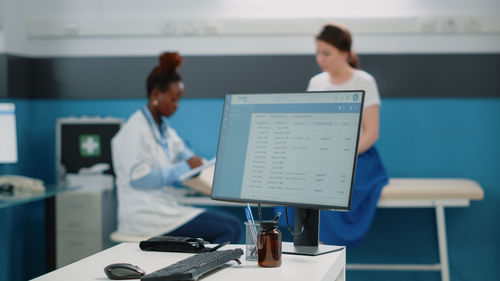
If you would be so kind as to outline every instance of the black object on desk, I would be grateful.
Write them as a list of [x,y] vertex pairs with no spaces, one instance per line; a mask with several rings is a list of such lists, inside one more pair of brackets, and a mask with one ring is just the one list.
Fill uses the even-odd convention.
[[215,251],[204,253],[200,253],[185,259],[166,267],[146,275],[141,278],[142,281],[162,281],[173,280],[171,281],[180,280],[197,280],[202,275],[215,269],[229,261],[234,260],[240,264],[239,258],[243,255],[243,250],[238,248],[237,249],[217,251]]
[[12,184],[0,184],[0,195],[9,195],[9,196],[13,195],[13,191],[14,187]]
[[116,264],[111,264],[105,267],[104,271],[106,275],[107,275],[109,279],[117,280],[130,279],[138,279],[145,275],[145,271],[134,265],[126,263],[114,263]]
[[172,236],[156,236],[146,240],[140,242],[139,246],[142,250],[149,251],[177,252],[190,253],[201,253],[214,251],[229,243],[229,242],[224,243],[220,244],[213,248],[205,247],[206,242],[201,238],[182,237]]

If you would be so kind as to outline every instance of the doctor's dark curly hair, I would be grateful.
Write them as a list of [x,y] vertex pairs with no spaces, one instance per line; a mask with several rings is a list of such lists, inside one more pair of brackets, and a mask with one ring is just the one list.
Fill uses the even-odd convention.
[[148,76],[146,85],[148,98],[150,97],[151,93],[155,88],[161,91],[166,91],[171,83],[181,81],[182,79],[177,70],[181,65],[183,60],[179,53],[173,52],[167,52],[160,55],[159,60],[159,65],[154,68]]

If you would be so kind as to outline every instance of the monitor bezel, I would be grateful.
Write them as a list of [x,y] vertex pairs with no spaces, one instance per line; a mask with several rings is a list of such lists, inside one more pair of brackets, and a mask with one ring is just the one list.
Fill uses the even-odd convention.
[[18,163],[19,159],[19,137],[18,133],[19,129],[18,128],[17,107],[16,103],[7,101],[2,101],[0,104],[0,114],[12,115],[14,123],[14,129],[8,133],[2,132],[8,139],[10,137],[13,142],[13,147],[9,147],[13,149],[13,157],[11,158],[5,157],[5,155],[0,155],[0,165],[6,165]]
[[[358,137],[356,141],[355,150],[352,173],[348,204],[346,207],[342,206],[324,205],[281,201],[263,200],[228,197],[216,196],[214,194],[214,186],[216,177],[215,176],[217,172],[217,161],[215,167],[213,186],[211,192],[210,198],[214,200],[239,203],[247,203],[262,204],[276,206],[287,206],[311,209],[329,210],[338,211],[350,211],[352,200],[352,193],[354,185],[354,181],[356,172],[356,166],[358,155],[359,142],[364,108],[365,94],[365,90],[334,90],[332,91],[317,91],[295,92],[283,92],[261,93],[248,93],[226,94],[224,100],[222,115],[223,117],[226,110],[226,103],[229,96],[242,95],[268,95],[291,94],[301,95],[309,93],[360,93],[361,95],[360,111],[357,132]],[[219,154],[223,122],[223,118],[221,118],[217,151],[217,157]]]

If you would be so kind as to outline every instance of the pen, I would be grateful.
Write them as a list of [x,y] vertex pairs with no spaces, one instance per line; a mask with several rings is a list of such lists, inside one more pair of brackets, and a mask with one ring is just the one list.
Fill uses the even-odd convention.
[[259,221],[260,225],[262,222],[262,212],[261,205],[259,202],[258,207]]
[[245,212],[247,219],[248,223],[253,225],[252,226],[251,231],[253,239],[256,246],[257,238],[256,240],[257,234],[257,232],[255,227],[255,223],[253,219],[252,212],[251,214],[251,209],[250,209],[248,204],[246,209],[245,207]]
[[280,216],[281,216],[281,212],[278,212],[276,216],[273,220],[273,221],[277,222]]
[[[257,246],[257,231],[255,227],[255,223],[253,217],[249,203],[247,203],[247,205],[245,209],[245,213],[249,224],[252,224],[252,226],[250,230],[255,247]],[[253,250],[252,252],[254,252]]]
[[254,224],[255,223],[252,212],[251,213],[251,208],[248,202],[246,205],[246,209],[248,210],[249,216],[247,213],[247,219],[250,219],[252,224]]

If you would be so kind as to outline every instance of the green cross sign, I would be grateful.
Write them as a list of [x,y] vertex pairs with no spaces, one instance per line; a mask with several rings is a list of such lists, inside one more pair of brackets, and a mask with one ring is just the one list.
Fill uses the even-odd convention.
[[80,153],[82,157],[97,157],[101,156],[101,149],[100,136],[95,134],[82,134],[79,138],[79,143]]

